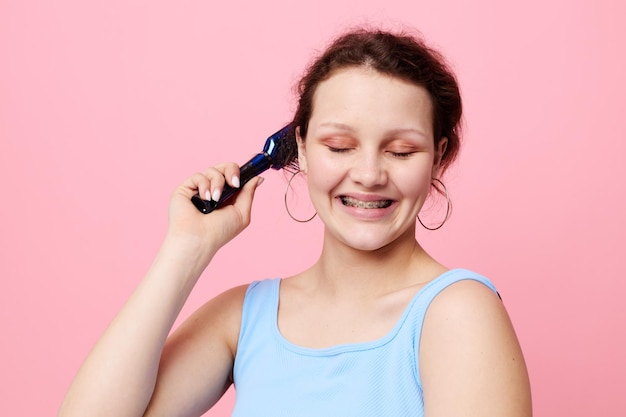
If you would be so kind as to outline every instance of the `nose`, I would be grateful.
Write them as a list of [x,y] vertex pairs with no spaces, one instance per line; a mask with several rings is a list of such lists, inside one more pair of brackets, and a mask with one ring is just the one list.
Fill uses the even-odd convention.
[[387,180],[387,171],[384,162],[378,152],[360,150],[354,159],[350,172],[350,176],[351,180],[367,188],[372,188],[385,184]]

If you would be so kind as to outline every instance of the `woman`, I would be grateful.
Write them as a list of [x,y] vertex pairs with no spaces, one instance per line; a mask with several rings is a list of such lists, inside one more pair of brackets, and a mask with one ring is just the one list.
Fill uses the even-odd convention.
[[441,175],[458,153],[461,102],[455,78],[439,55],[414,38],[373,30],[357,30],[341,36],[310,67],[300,83],[300,100],[294,119],[300,172],[306,175],[311,199],[325,228],[322,253],[316,264],[299,274],[283,280],[267,280],[228,290],[199,309],[171,337],[167,336],[188,295],[215,253],[249,224],[253,194],[263,179],[255,178],[244,186],[233,203],[206,215],[200,214],[189,200],[196,193],[218,200],[225,184],[239,188],[238,167],[232,163],[221,164],[191,177],[172,194],[168,234],[150,271],[86,359],[66,397],[60,416],[201,416],[234,383],[238,394],[233,416],[513,416],[531,416],[530,388],[522,353],[508,316],[491,282],[468,270],[449,270],[426,253],[414,236],[421,206],[433,189],[445,194]]

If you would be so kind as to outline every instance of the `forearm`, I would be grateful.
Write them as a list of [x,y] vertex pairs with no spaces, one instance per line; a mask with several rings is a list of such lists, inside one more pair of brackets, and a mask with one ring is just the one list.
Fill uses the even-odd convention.
[[141,416],[151,398],[155,385],[159,361],[165,341],[178,315],[202,271],[214,254],[192,250],[180,250],[181,241],[169,238],[164,243],[149,271],[144,279],[92,349],[75,378],[64,400],[59,416]]

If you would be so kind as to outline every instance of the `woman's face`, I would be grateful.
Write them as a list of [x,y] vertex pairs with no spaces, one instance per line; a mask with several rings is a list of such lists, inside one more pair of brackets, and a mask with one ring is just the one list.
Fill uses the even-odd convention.
[[446,140],[441,140],[437,154],[434,148],[432,120],[432,107],[429,94],[423,87],[386,75],[365,67],[351,67],[340,70],[318,85],[313,100],[313,109],[305,142],[298,136],[300,168],[307,173],[309,191],[313,203],[326,228],[326,237],[360,250],[373,250],[381,248],[403,237],[414,240],[416,217],[430,189],[431,179],[436,174],[438,157],[445,150]]

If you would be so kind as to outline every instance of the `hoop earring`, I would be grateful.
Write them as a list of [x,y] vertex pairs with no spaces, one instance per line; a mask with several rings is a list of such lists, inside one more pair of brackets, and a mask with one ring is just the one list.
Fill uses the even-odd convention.
[[288,206],[287,199],[288,190],[290,189],[292,181],[298,174],[303,173],[301,172],[303,171],[299,170],[295,172],[294,172],[287,184],[286,190],[284,196],[284,202],[287,213],[294,221],[301,223],[306,223],[312,220],[317,214],[317,212],[316,212],[309,218],[305,220],[301,220],[294,217],[290,211]]
[[423,223],[419,217],[419,212],[417,218],[421,225],[426,229],[432,231],[440,229],[444,225],[448,219],[450,214],[451,208],[451,201],[446,187],[442,181],[436,178],[433,178],[432,181],[438,183],[443,188],[447,203],[446,213],[444,218],[442,222],[436,227],[432,228],[428,227]]

